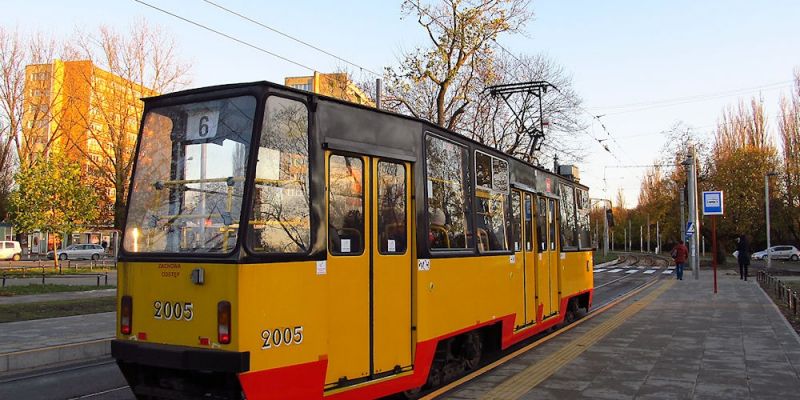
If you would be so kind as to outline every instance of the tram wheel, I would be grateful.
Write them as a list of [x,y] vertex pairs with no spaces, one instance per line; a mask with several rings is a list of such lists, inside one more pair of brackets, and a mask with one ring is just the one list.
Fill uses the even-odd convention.
[[482,342],[480,334],[477,332],[470,332],[465,336],[461,346],[461,352],[464,362],[465,369],[470,370],[474,369],[479,365],[482,355]]

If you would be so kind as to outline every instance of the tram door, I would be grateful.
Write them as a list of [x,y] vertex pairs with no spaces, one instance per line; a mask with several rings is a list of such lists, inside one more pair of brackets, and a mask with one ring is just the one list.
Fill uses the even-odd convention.
[[555,200],[537,196],[536,212],[537,216],[536,227],[536,236],[538,257],[537,258],[537,284],[539,304],[542,308],[542,318],[545,319],[558,313],[558,260],[557,237],[556,204]]
[[411,311],[410,196],[410,164],[363,156],[329,153],[326,155],[328,208],[327,225],[328,245],[327,272],[330,291],[328,297],[329,341],[326,383],[328,387],[348,381],[374,378],[385,373],[408,369],[411,364]]
[[534,216],[533,196],[529,193],[524,193],[524,198],[522,206],[523,210],[522,214],[523,218],[523,236],[524,272],[525,292],[524,301],[526,313],[525,320],[526,324],[536,323],[536,307],[538,291],[536,285],[536,278],[534,266],[536,265],[535,255],[536,253],[535,249],[534,226],[535,220]]

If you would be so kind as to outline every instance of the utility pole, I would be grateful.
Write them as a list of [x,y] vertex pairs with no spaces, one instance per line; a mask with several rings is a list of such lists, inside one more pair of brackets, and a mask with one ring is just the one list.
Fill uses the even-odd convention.
[[769,177],[778,175],[774,172],[768,172],[765,176],[765,204],[766,226],[767,252],[767,269],[771,268],[771,251],[770,222],[770,212],[769,189]]
[[650,248],[651,239],[650,232],[650,220],[649,215],[648,213],[647,220],[647,227],[648,225],[647,234],[647,252],[649,253],[651,249]]
[[603,206],[604,236],[604,240],[603,255],[606,256],[608,252],[609,248],[609,242],[608,217],[607,212],[606,203],[607,202],[603,201],[604,206]]
[[641,224],[640,227],[640,252],[643,252],[643,228]]
[[628,251],[632,251],[632,239],[633,233],[631,224],[631,220],[629,218],[628,223],[629,221],[628,228],[629,235],[628,238]]
[[382,96],[382,81],[379,77],[376,80],[376,89],[375,87],[376,93],[375,92],[376,97],[376,108],[379,109],[381,108]]
[[661,245],[660,238],[660,229],[659,222],[657,219],[656,230],[656,245],[655,252],[658,253],[661,251],[661,248],[660,243]]
[[685,200],[686,190],[682,188],[680,198],[680,226],[679,230],[680,238],[685,241],[686,240],[686,236],[685,232],[686,228],[685,211]]
[[628,251],[627,246],[628,242],[628,238],[627,234],[628,232],[627,228],[624,228],[624,238],[623,247],[623,251]]
[[696,155],[694,147],[690,147],[690,152],[683,164],[688,167],[689,172],[687,177],[688,181],[689,197],[689,221],[693,226],[694,231],[689,240],[689,253],[690,251],[689,264],[692,269],[694,279],[699,281],[699,235],[700,231],[698,213],[696,170]]

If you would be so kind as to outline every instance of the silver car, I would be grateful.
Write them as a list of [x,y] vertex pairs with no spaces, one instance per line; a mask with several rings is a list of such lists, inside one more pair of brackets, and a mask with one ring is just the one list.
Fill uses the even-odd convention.
[[800,260],[800,252],[795,246],[785,245],[777,245],[761,251],[753,253],[751,257],[754,259],[766,259],[768,253],[770,254],[772,259],[788,259],[794,261]]
[[[86,259],[97,260],[101,258],[105,251],[101,245],[93,244],[73,244],[62,250],[57,250],[55,254],[58,256],[59,260],[65,260]],[[50,251],[46,254],[48,259],[52,259],[54,256],[54,251]]]

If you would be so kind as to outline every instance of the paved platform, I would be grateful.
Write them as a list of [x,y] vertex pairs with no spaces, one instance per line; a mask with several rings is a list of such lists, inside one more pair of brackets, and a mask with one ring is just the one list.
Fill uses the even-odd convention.
[[[0,323],[0,373],[11,372],[66,362],[77,361],[100,357],[110,354],[110,339],[115,333],[116,318],[114,312],[101,313],[25,321]],[[92,291],[55,293],[36,295],[0,297],[0,304],[14,304],[87,298],[115,296],[116,288]]]
[[577,326],[528,351],[511,361],[454,390],[437,397],[447,399],[776,399],[800,398],[800,338],[753,279],[744,282],[726,270],[719,274],[719,291],[714,295],[711,271],[703,269],[699,281],[693,281],[691,271],[687,271],[682,282],[666,276],[655,285],[591,319],[585,319]]

